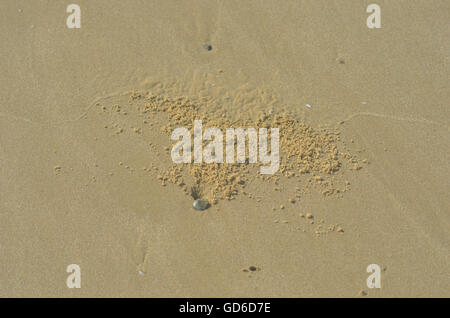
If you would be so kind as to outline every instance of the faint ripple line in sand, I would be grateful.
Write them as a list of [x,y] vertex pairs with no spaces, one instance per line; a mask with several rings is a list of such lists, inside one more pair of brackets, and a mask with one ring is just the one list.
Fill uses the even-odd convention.
[[351,115],[345,119],[339,122],[346,122],[356,117],[361,116],[369,116],[381,118],[385,118],[395,120],[408,122],[415,123],[421,123],[437,125],[445,127],[449,127],[447,125],[437,122],[422,118],[408,118],[395,116],[376,113],[368,112],[359,112]]
[[24,117],[20,117],[5,113],[1,112],[0,113],[0,117],[4,117],[9,118],[15,120],[22,121],[34,124],[38,124],[40,123],[36,122]]
[[[53,123],[53,125],[60,125],[62,124],[75,122],[85,117],[94,106],[98,103],[107,99],[119,96],[123,96],[127,94],[127,92],[123,92],[125,93],[114,93],[96,98],[92,101],[82,114],[73,119],[69,119],[61,121],[62,122]],[[0,112],[0,117],[3,117],[19,121],[21,121],[33,124],[41,125],[45,124],[23,117],[21,117],[6,113]]]
[[73,119],[64,120],[64,121],[56,123],[54,124],[57,125],[75,122],[85,117],[93,107],[102,101],[107,100],[107,99],[119,96],[124,96],[128,94],[128,92],[124,92],[120,93],[115,92],[107,95],[101,96],[93,100],[85,110],[82,114]]

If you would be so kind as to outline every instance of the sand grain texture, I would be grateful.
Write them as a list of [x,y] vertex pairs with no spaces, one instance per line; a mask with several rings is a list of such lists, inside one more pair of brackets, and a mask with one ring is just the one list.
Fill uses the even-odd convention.
[[[345,6],[329,1],[126,1],[77,1],[82,9],[82,28],[70,31],[65,25],[65,3],[6,1],[0,3],[0,86],[0,296],[5,297],[215,297],[340,297],[449,297],[449,128],[448,62],[450,6],[448,1],[377,1],[382,8],[382,29],[370,31],[365,25],[367,1],[347,1]],[[209,166],[171,167],[169,131],[180,124],[187,125],[197,116],[203,116],[212,125],[277,125],[287,131],[282,139],[283,165],[277,176],[260,179],[256,165],[217,170]],[[198,179],[209,199],[218,201],[205,211],[193,210],[189,189]],[[383,268],[381,290],[366,288],[366,267],[374,262]],[[68,289],[65,284],[68,264],[79,264],[82,272],[82,289]],[[169,102],[161,112],[160,103],[145,110],[148,95]],[[308,147],[312,155],[297,161]]]

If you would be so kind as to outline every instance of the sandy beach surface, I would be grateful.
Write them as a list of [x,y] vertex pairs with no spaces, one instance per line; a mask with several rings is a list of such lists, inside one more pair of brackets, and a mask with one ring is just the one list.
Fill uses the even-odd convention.
[[[382,28],[368,29],[366,8],[373,1],[230,1],[76,1],[81,9],[81,29],[69,29],[66,25],[68,3],[61,1],[2,1],[0,5],[0,297],[449,297],[450,226],[449,167],[450,113],[449,109],[450,1],[377,1],[381,8]],[[212,120],[254,120],[262,113],[287,116],[306,124],[297,137],[299,144],[314,143],[322,152],[338,150],[339,169],[330,173],[311,156],[311,171],[304,173],[288,168],[277,173],[276,180],[262,180],[256,170],[235,172],[240,179],[228,180],[226,191],[238,189],[231,199],[221,197],[206,211],[193,210],[189,190],[195,176],[189,169],[173,172],[167,148],[171,147],[170,133],[164,132],[164,125],[171,122],[161,104],[180,112],[178,98],[184,98],[189,111],[198,106],[198,112]],[[78,264],[81,270],[81,288],[67,288],[67,265]],[[381,288],[368,288],[366,281],[370,263],[381,267]],[[206,191],[223,185],[213,171],[199,170]],[[181,175],[186,177],[185,186],[178,180]]]

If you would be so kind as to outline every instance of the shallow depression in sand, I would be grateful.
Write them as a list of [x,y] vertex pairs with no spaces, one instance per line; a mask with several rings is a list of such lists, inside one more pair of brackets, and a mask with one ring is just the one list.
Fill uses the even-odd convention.
[[[338,127],[316,128],[296,118],[296,115],[283,110],[275,111],[273,105],[265,106],[263,99],[255,101],[253,91],[248,92],[251,98],[242,92],[226,92],[225,95],[240,96],[245,112],[228,112],[226,107],[219,105],[215,107],[208,98],[195,96],[179,95],[156,89],[156,93],[150,90],[131,91],[96,103],[87,115],[101,116],[110,138],[119,138],[133,136],[141,139],[145,147],[142,156],[148,156],[147,164],[142,168],[148,175],[157,179],[163,187],[170,183],[178,186],[186,195],[190,195],[193,187],[198,189],[202,199],[206,199],[213,205],[224,199],[232,200],[241,195],[258,200],[267,194],[260,193],[258,184],[270,184],[274,192],[279,191],[280,184],[288,182],[294,191],[288,201],[292,204],[299,201],[303,195],[312,191],[318,191],[326,196],[340,196],[349,189],[349,184],[342,172],[346,170],[358,171],[366,161],[349,152],[341,141]],[[173,163],[169,152],[173,146],[170,136],[174,128],[183,127],[192,132],[194,120],[203,120],[203,129],[214,127],[225,130],[227,128],[278,128],[280,136],[280,168],[274,175],[261,175],[258,168],[260,164],[252,164],[247,160],[243,163]],[[249,112],[256,115],[248,116]],[[248,159],[248,148],[246,154]]]

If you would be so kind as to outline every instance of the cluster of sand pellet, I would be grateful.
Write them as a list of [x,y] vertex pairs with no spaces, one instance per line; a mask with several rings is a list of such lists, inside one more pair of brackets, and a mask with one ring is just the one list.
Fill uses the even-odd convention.
[[[214,204],[222,199],[232,199],[241,193],[253,197],[257,197],[257,193],[249,193],[244,190],[249,183],[257,179],[274,184],[276,190],[280,178],[295,178],[299,180],[308,180],[306,188],[311,187],[311,183],[316,184],[324,195],[343,192],[347,188],[338,189],[332,179],[342,168],[345,163],[353,169],[360,169],[356,156],[338,150],[339,132],[316,129],[286,113],[275,114],[272,110],[266,112],[262,111],[258,117],[253,120],[238,117],[230,118],[224,113],[202,111],[201,102],[192,100],[185,96],[172,98],[153,94],[149,92],[131,92],[127,105],[113,105],[102,109],[114,113],[130,114],[134,112],[143,119],[144,126],[142,130],[148,129],[153,130],[157,129],[168,136],[164,148],[168,163],[162,168],[152,168],[156,178],[165,186],[168,182],[180,186],[186,194],[190,194],[192,186],[199,188],[202,196]],[[203,120],[203,129],[210,127],[220,128],[224,133],[226,128],[279,128],[280,138],[280,167],[277,173],[273,175],[260,175],[259,170],[259,164],[241,163],[188,163],[176,164],[171,162],[170,155],[171,144],[170,135],[175,128],[182,127],[189,129],[193,134],[193,126],[194,120]],[[162,123],[154,118],[164,113],[166,120]],[[134,133],[142,134],[141,128],[134,128]],[[298,197],[289,200],[293,203]]]

